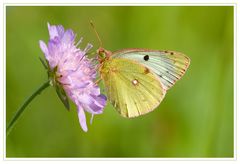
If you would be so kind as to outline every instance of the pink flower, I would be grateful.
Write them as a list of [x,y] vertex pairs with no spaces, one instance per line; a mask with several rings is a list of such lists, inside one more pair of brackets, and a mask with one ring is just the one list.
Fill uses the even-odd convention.
[[92,117],[95,114],[101,114],[106,103],[106,97],[100,93],[100,89],[94,82],[96,75],[96,68],[91,61],[86,57],[86,53],[92,48],[92,44],[88,44],[84,50],[80,49],[76,47],[81,43],[82,38],[76,45],[74,40],[76,36],[71,29],[64,30],[63,26],[60,25],[56,26],[48,24],[50,39],[47,45],[42,41],[40,39],[40,47],[43,52],[48,63],[49,68],[51,73],[49,74],[51,79],[52,83],[60,84],[70,99],[77,105],[78,109],[78,115],[80,124],[83,130],[86,131],[88,130],[86,122],[85,111],[86,111],[92,114]]

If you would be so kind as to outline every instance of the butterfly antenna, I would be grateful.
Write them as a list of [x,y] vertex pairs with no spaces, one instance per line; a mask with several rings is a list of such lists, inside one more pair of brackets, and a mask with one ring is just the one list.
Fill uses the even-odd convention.
[[90,24],[94,31],[97,37],[100,44],[100,47],[102,47],[102,42],[99,36],[98,32],[97,32],[92,20],[90,20]]

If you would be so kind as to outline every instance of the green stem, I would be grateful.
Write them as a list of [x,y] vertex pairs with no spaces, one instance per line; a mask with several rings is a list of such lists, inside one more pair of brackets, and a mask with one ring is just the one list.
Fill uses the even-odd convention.
[[11,120],[7,127],[7,136],[8,136],[11,130],[15,124],[18,119],[21,115],[29,103],[39,94],[46,88],[50,85],[50,81],[48,81],[46,82],[39,87],[30,97],[26,99],[26,100],[23,104],[17,111],[14,116]]

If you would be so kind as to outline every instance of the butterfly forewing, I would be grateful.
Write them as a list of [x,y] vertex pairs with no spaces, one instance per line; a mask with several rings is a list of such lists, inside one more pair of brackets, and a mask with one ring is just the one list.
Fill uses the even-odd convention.
[[100,70],[101,76],[105,84],[108,98],[120,114],[125,117],[136,117],[147,113],[151,111],[157,107],[161,102],[164,97],[166,92],[162,85],[158,76],[153,73],[146,67],[132,60],[121,58],[113,58],[104,62]]
[[117,59],[122,58],[132,60],[141,64],[142,64],[148,68],[153,72],[159,76],[161,82],[166,90],[173,86],[177,80],[179,80],[184,74],[190,63],[190,59],[183,54],[178,52],[172,51],[159,51],[155,50],[135,49],[127,49],[119,51],[113,53],[112,58]]

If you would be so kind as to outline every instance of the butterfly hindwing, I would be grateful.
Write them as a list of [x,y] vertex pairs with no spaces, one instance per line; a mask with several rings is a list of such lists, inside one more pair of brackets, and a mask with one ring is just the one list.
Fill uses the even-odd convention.
[[131,118],[132,117],[136,117],[147,113],[151,111],[157,107],[161,102],[164,97],[166,92],[161,83],[158,76],[151,72],[147,67],[132,60],[121,58],[113,58],[104,62],[100,70],[101,76],[103,80],[105,85],[108,98],[116,109],[122,116]]
[[141,64],[142,64],[158,75],[161,81],[161,82],[166,90],[172,87],[175,83],[178,80],[183,76],[190,63],[190,59],[183,54],[178,52],[172,51],[159,51],[155,50],[135,49],[127,49],[119,51],[113,53],[112,58],[123,58],[135,61]]

